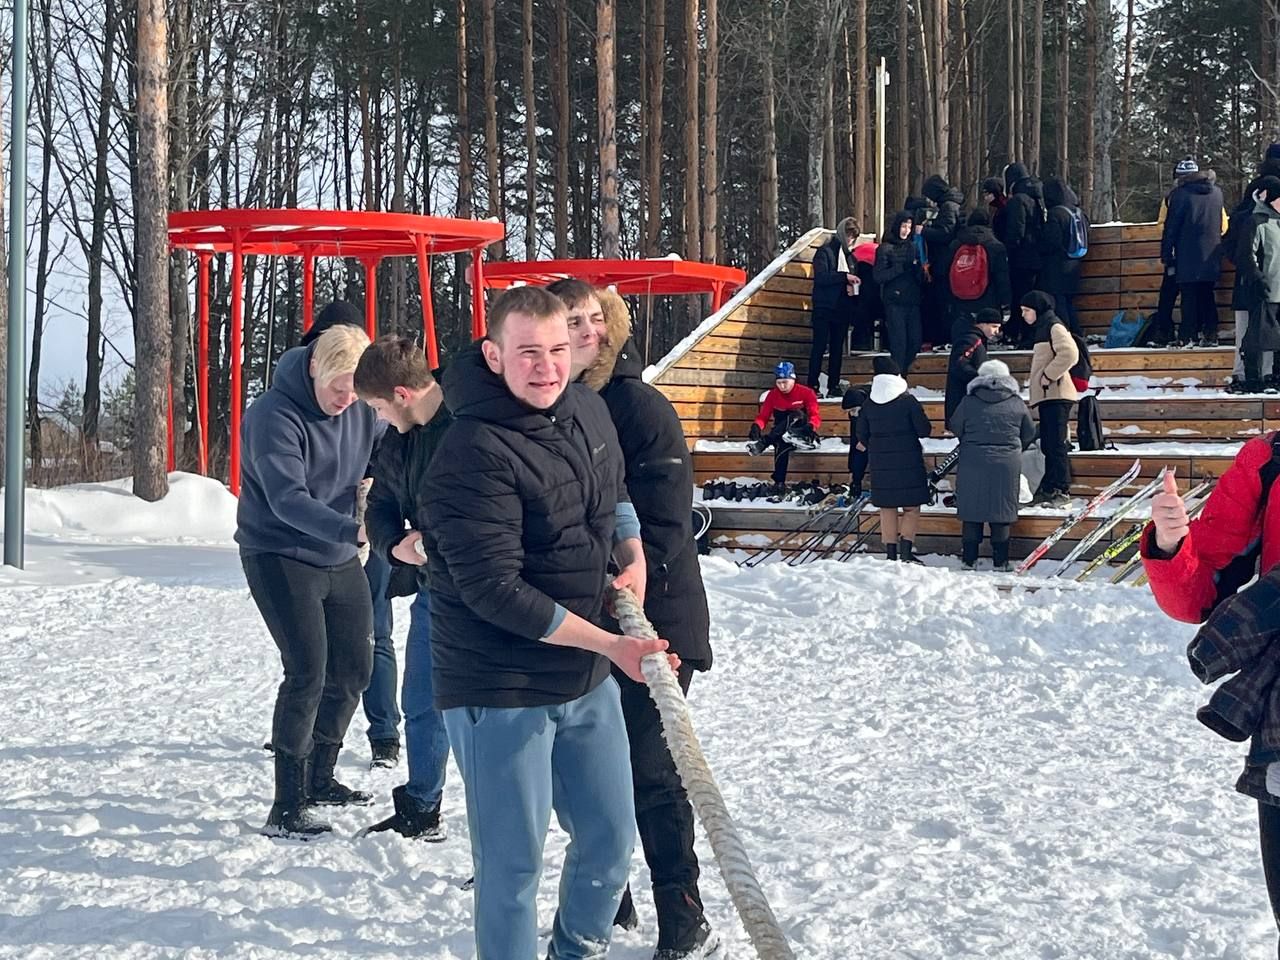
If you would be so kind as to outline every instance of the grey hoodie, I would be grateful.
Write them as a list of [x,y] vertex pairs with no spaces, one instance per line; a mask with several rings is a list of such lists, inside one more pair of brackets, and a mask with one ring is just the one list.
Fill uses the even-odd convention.
[[1280,303],[1280,214],[1270,205],[1262,201],[1255,201],[1251,225],[1252,229],[1248,237],[1249,245],[1249,265],[1241,269],[1256,283],[1261,283],[1257,289],[1266,301],[1272,303]]

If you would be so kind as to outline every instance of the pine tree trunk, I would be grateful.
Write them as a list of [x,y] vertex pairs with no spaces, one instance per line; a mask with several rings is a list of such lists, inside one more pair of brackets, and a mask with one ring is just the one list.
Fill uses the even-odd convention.
[[657,256],[661,234],[663,137],[663,97],[665,68],[667,59],[666,42],[666,0],[652,0],[653,27],[648,46],[648,58],[651,65],[648,77],[648,154],[646,166],[647,176],[644,251],[647,256]]
[[1044,0],[1035,0],[1033,11],[1034,22],[1033,43],[1033,78],[1032,105],[1030,113],[1030,138],[1028,160],[1032,173],[1038,173],[1040,168],[1043,89],[1044,52],[1043,37]]
[[1006,35],[1007,89],[1008,93],[1007,110],[1007,151],[1009,163],[1017,160],[1019,151],[1018,138],[1018,110],[1016,89],[1018,84],[1016,56],[1015,0],[1006,0]]
[[526,148],[526,166],[525,201],[526,207],[525,230],[525,260],[536,260],[537,155],[537,118],[534,82],[534,0],[523,0],[523,74]]
[[569,138],[572,122],[570,111],[568,34],[568,14],[566,2],[556,2],[555,78],[553,85],[553,94],[556,134],[556,167],[553,196],[555,257],[559,259],[567,258],[568,250],[570,178],[569,169]]
[[834,228],[836,223],[836,168],[835,145],[834,100],[834,79],[835,73],[834,68],[831,72],[831,82],[825,85],[823,92],[825,102],[823,108],[823,224]]
[[[170,147],[170,176],[174,208],[179,211],[190,208],[189,187],[190,146],[189,60],[194,55],[190,4],[175,4],[174,56],[173,107],[169,121],[172,139]],[[187,414],[186,392],[187,370],[191,339],[191,312],[188,294],[188,253],[176,250],[169,258],[169,303],[172,316],[170,370],[170,389],[174,406],[173,419],[175,457],[179,470],[183,467]]]
[[842,34],[839,80],[836,91],[838,140],[839,189],[837,202],[846,215],[860,219],[855,156],[856,151],[855,110],[853,103],[855,86],[849,28],[847,24]]
[[[938,127],[937,122],[938,99],[933,74],[937,62],[931,53],[917,58],[918,72],[921,83],[920,121],[922,125],[924,168],[930,171],[939,171]],[[933,25],[932,17],[926,13],[921,2],[921,14],[918,19],[918,38],[921,51],[930,51],[931,42],[927,34],[928,24]],[[947,0],[933,0],[936,7]]]
[[617,152],[615,74],[615,10],[613,0],[597,0],[596,33],[596,55],[599,156],[601,238],[601,257],[605,259],[618,259],[620,255],[619,177]]
[[760,59],[762,78],[762,134],[763,138],[760,186],[761,198],[761,221],[760,250],[761,266],[772,261],[778,252],[779,236],[779,212],[776,113],[776,88],[774,68],[774,26],[772,5],[768,4],[763,16],[765,37]]
[[167,229],[168,191],[168,61],[164,0],[137,0],[137,43],[138,207],[136,211],[136,309],[135,332],[136,368],[133,448],[134,494],[145,501],[157,501],[167,494],[166,432],[169,374],[168,234]]
[[[496,93],[496,45],[495,0],[482,0],[483,68],[487,193],[487,217],[503,221],[503,187],[499,164],[500,149]],[[491,254],[498,259],[505,257],[505,243],[500,241],[490,247]]]
[[1026,71],[1027,67],[1025,41],[1025,9],[1024,0],[1015,0],[1015,18],[1017,78],[1014,93],[1016,102],[1017,156],[1018,160],[1026,163],[1027,133],[1027,114],[1025,100]]
[[[1128,193],[1130,179],[1129,167],[1132,150],[1132,142],[1130,126],[1132,117],[1132,85],[1134,52],[1135,6],[1134,0],[1128,0],[1126,18],[1121,127],[1121,147],[1122,151],[1120,163],[1118,193],[1122,197]],[[1233,110],[1235,117],[1239,117],[1238,100],[1233,100]],[[1234,89],[1238,94],[1238,84]],[[1236,128],[1238,136],[1239,130],[1238,123]]]
[[[1098,35],[1097,0],[1085,0],[1085,47],[1084,51],[1085,79],[1083,102],[1097,108],[1098,86]],[[1084,209],[1092,214],[1097,164],[1095,159],[1096,125],[1092,120],[1093,112],[1091,111],[1084,124],[1084,140],[1082,153],[1084,158],[1081,198]]]
[[684,146],[685,173],[684,226],[685,258],[694,261],[701,260],[701,236],[699,166],[699,88],[700,72],[698,38],[699,0],[685,0],[684,42],[685,46],[685,72],[684,76],[685,106],[683,121],[685,133]]
[[[457,0],[457,128],[459,157],[458,164],[458,189],[456,215],[461,218],[472,218],[474,210],[468,84],[467,0]],[[467,254],[459,254],[455,259],[455,281],[458,291],[458,324],[460,340],[466,342],[469,325],[464,318],[470,315],[470,295],[463,278],[469,267]]]
[[[32,322],[32,341],[30,350],[27,389],[27,422],[33,479],[39,477],[43,466],[39,404],[39,383],[47,288],[51,222],[53,213],[50,203],[50,184],[53,155],[53,78],[56,72],[52,43],[51,4],[45,3],[40,8],[43,56],[42,69],[30,72],[34,81],[37,111],[41,133],[42,150],[39,198],[40,203],[35,300]],[[0,268],[6,265],[0,257]]]
[[1069,178],[1070,134],[1069,116],[1070,88],[1070,25],[1069,20],[1070,0],[1062,0],[1059,29],[1058,72],[1058,156],[1057,174],[1065,180]]
[[718,79],[719,67],[718,0],[706,0],[706,55],[704,139],[705,146],[704,187],[703,231],[701,247],[702,258],[713,263],[718,260],[720,243],[720,226],[718,214],[719,185],[718,130]]
[[950,33],[948,0],[934,0],[935,20],[934,42],[936,53],[935,82],[936,96],[935,119],[937,130],[938,157],[936,169],[949,181],[953,178],[950,147],[951,141],[951,130],[950,105],[952,96],[951,83],[952,72],[948,52]]
[[1089,0],[1094,9],[1096,37],[1096,66],[1091,67],[1091,71],[1097,78],[1095,90],[1096,104],[1093,120],[1095,150],[1089,155],[1096,157],[1089,210],[1092,222],[1109,222],[1115,220],[1115,190],[1112,166],[1112,154],[1115,135],[1114,108],[1116,90],[1115,75],[1115,28],[1110,0]]
[[[910,191],[910,130],[912,115],[909,104],[909,89],[911,85],[909,46],[909,13],[908,0],[898,0],[897,7],[898,18],[897,41],[897,72],[892,81],[896,90],[897,142],[895,175],[897,195],[890,205],[890,210],[896,210],[901,197],[905,197]],[[886,210],[886,220],[891,218]]]

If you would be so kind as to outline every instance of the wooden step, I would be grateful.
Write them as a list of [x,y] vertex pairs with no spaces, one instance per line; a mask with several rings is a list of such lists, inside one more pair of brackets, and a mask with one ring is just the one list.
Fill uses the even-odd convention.
[[[721,506],[711,503],[712,520],[709,535],[712,548],[752,553],[773,542],[805,521],[809,514],[795,507]],[[926,508],[921,517],[919,531],[915,541],[916,552],[959,556],[961,546],[961,524],[954,511]],[[1017,561],[1028,555],[1060,524],[1067,511],[1036,511],[1022,515],[1011,529],[1010,558]],[[1061,559],[1102,521],[1087,518],[1048,552],[1047,559]],[[1132,521],[1125,520],[1118,524],[1084,555],[1083,559],[1091,559],[1130,529]],[[814,532],[835,527],[845,516],[838,511],[827,515],[812,528]],[[883,555],[879,536],[873,533],[864,550],[873,555]],[[868,508],[860,519],[861,529],[866,530],[876,517],[876,511]],[[807,535],[801,535],[782,551],[785,556],[791,555],[802,545]],[[989,556],[989,544],[984,543],[982,555]],[[842,541],[852,545],[852,535]]]
[[[1142,461],[1139,476],[1142,483],[1155,478],[1165,466],[1173,468],[1180,488],[1184,490],[1206,477],[1219,477],[1231,466],[1240,444],[1220,444],[1220,451],[1186,452],[1174,455],[1144,454],[1142,444],[1129,444],[1114,452],[1072,452],[1073,494],[1086,497],[1104,488],[1124,473],[1136,457]],[[713,452],[694,450],[693,455],[695,482],[700,488],[708,481],[746,477],[761,481],[769,480],[773,465],[772,453],[753,458],[745,452]],[[789,466],[789,481],[816,480],[824,486],[849,483],[847,453],[796,452],[792,455]],[[925,453],[925,466],[931,470],[945,457],[945,453]]]

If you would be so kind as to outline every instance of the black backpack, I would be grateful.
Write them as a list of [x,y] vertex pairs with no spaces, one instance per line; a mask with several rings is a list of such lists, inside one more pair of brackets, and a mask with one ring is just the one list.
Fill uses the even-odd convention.
[[1081,398],[1078,403],[1077,442],[1079,449],[1083,451],[1101,450],[1106,448],[1105,435],[1096,396],[1088,395]]
[[1078,353],[1078,361],[1069,369],[1069,375],[1073,378],[1087,381],[1092,377],[1093,371],[1088,345],[1084,338],[1080,334],[1072,333],[1071,335],[1077,347]]

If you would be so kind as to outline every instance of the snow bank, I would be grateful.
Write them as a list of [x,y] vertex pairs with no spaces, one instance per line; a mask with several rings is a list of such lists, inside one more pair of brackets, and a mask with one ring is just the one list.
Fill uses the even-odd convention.
[[[875,560],[742,569],[717,557],[703,559],[717,664],[690,689],[694,723],[770,901],[799,959],[884,960],[949,957],[1245,960],[1275,954],[1275,937],[1257,857],[1255,805],[1232,790],[1244,749],[1213,736],[1193,716],[1208,694],[1188,672],[1184,650],[1193,628],[1167,620],[1143,589],[1090,584],[1001,593],[998,578]],[[306,844],[278,842],[256,835],[270,803],[271,763],[261,750],[279,677],[279,658],[246,592],[234,551],[185,546],[138,546],[176,568],[201,551],[220,555],[207,579],[177,585],[128,576],[87,586],[0,587],[0,776],[5,784],[0,841],[0,957],[140,960],[155,958],[473,958],[469,894],[458,887],[472,871],[463,794],[455,766],[449,768],[442,811],[451,838],[435,846],[355,832],[387,814],[405,769],[368,770],[365,719],[358,711],[339,762],[342,781],[375,792],[375,806],[331,809],[335,835]],[[648,874],[638,847],[630,873],[642,927],[615,935],[610,960],[650,960],[657,937]],[[706,914],[725,937],[727,957],[753,956],[706,845],[698,839]],[[553,825],[537,896],[541,926],[550,926],[567,838]],[[402,653],[408,618],[398,600],[395,639]]]
[[158,503],[147,503],[132,496],[132,478],[93,484],[79,484],[49,489],[28,488],[26,495],[26,527],[29,534],[74,538],[160,542],[228,542],[234,534],[237,500],[220,481],[192,474],[178,472],[169,475],[170,493]]

